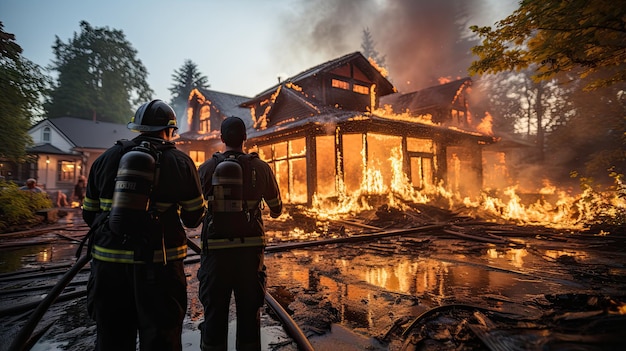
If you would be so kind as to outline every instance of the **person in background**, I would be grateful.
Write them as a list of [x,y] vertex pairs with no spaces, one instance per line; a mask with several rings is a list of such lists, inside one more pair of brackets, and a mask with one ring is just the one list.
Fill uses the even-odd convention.
[[66,207],[70,206],[69,205],[67,198],[67,195],[60,190],[57,190],[56,205],[56,206],[60,208]]
[[[282,205],[279,188],[275,177],[269,165],[254,154],[250,154],[249,167],[241,167],[246,171],[254,170],[254,176],[247,179],[254,179],[254,185],[249,187],[244,184],[243,202],[247,203],[248,217],[247,229],[236,234],[237,238],[232,238],[226,233],[215,228],[214,222],[221,213],[208,211],[202,229],[202,246],[201,265],[197,275],[199,282],[199,297],[204,307],[204,321],[200,324],[201,338],[201,351],[227,350],[228,319],[231,294],[234,293],[237,313],[236,342],[236,350],[261,350],[260,329],[260,310],[264,302],[266,283],[266,268],[264,264],[265,237],[261,209],[263,200],[269,206],[270,214],[273,219],[281,215]],[[243,143],[247,136],[245,123],[237,117],[229,117],[221,123],[221,139],[225,146],[224,157],[246,155],[243,151]],[[201,165],[199,169],[200,178],[205,198],[209,203],[209,208],[217,206],[211,200],[213,193],[212,178],[218,162],[219,152]]]
[[[177,129],[175,113],[169,105],[159,99],[141,105],[128,125],[129,130],[142,133],[130,141],[120,141],[97,158],[91,167],[82,209],[85,222],[93,229],[89,245],[92,257],[91,272],[87,287],[87,306],[89,314],[96,322],[96,350],[133,351],[137,350],[137,333],[139,338],[139,349],[149,351],[182,351],[182,325],[187,309],[187,284],[183,261],[187,253],[187,236],[183,225],[192,229],[200,225],[205,211],[204,201],[196,167],[189,156],[176,148],[172,140]],[[135,223],[148,224],[136,231],[118,230],[112,221],[111,210],[117,208],[114,202],[114,191],[119,164],[124,152],[137,145],[149,146],[160,152],[158,180],[150,185],[149,208],[138,209],[141,214],[121,216],[120,221],[131,227]],[[145,170],[153,175],[155,170]]]
[[26,184],[18,189],[22,190],[29,191],[37,193],[45,193],[45,191],[36,185],[38,184],[34,178],[29,178],[26,182]]
[[82,206],[85,195],[86,189],[86,180],[85,176],[81,175],[75,185],[73,195],[74,200],[79,203],[79,207]]

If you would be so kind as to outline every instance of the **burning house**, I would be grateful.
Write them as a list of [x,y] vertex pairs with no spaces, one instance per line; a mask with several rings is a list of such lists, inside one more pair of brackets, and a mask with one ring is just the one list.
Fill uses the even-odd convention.
[[469,131],[467,90],[472,80],[464,79],[409,94],[399,94],[389,80],[358,51],[324,63],[285,80],[252,98],[248,98],[195,89],[189,96],[187,118],[190,129],[181,135],[178,144],[192,156],[204,153],[202,157],[194,158],[200,163],[220,148],[219,128],[221,120],[229,115],[242,118],[248,126],[247,151],[255,151],[273,167],[286,202],[311,204],[317,200],[337,198],[347,194],[389,194],[404,186],[417,190],[440,185],[470,196],[482,187],[482,146],[495,142],[494,138],[481,133]]

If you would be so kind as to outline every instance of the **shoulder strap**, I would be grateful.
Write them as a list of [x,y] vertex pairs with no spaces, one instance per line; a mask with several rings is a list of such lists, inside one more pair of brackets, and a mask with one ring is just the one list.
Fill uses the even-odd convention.
[[116,145],[120,145],[122,146],[122,150],[121,153],[123,154],[125,153],[133,147],[137,146],[138,145],[135,141],[126,139],[121,139],[116,142]]

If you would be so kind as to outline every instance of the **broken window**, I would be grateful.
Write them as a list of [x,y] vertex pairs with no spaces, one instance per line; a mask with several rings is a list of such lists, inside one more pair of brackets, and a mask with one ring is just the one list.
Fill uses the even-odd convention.
[[315,140],[316,144],[316,164],[317,172],[316,176],[317,184],[317,194],[322,197],[336,196],[335,179],[335,153],[336,155],[335,138],[334,134],[328,136],[317,136]]
[[343,180],[346,192],[350,193],[355,192],[360,190],[363,177],[364,168],[364,164],[363,160],[364,156],[364,147],[363,149],[364,142],[362,134],[343,134],[342,137],[343,152],[341,156],[343,165]]
[[260,158],[272,166],[282,195],[285,202],[294,203],[307,202],[306,160],[306,140],[302,138],[260,147],[258,151]]
[[391,161],[392,157],[392,149],[402,145],[402,137],[371,133],[367,133],[367,182],[369,191],[376,193],[384,192],[390,185],[394,172],[402,172],[402,169],[395,169]]
[[420,189],[424,188],[424,186],[433,184],[433,141],[430,139],[407,137],[407,151],[409,159],[410,170],[409,168],[411,182],[412,186]]

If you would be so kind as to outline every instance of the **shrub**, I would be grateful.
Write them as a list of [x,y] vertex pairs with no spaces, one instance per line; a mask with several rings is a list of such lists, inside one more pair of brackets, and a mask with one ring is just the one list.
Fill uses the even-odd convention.
[[16,184],[0,180],[0,232],[4,232],[8,227],[16,225],[26,225],[38,222],[38,217],[34,214],[38,210],[52,207],[52,203],[47,194],[20,190]]

